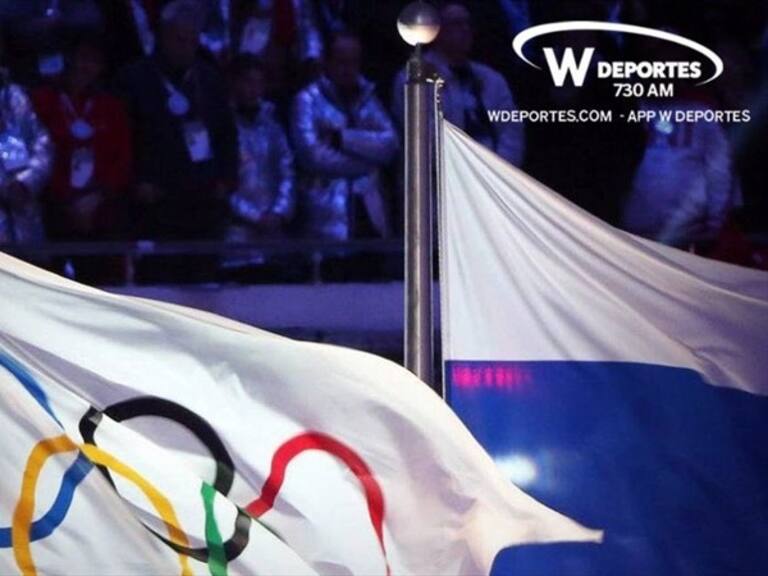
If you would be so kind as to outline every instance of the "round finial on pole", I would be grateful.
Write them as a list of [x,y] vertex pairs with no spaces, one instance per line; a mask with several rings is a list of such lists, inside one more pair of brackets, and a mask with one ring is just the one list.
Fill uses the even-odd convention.
[[409,3],[401,12],[397,22],[398,32],[405,42],[412,46],[425,45],[431,43],[438,35],[440,28],[440,17],[439,13],[431,4],[421,1]]

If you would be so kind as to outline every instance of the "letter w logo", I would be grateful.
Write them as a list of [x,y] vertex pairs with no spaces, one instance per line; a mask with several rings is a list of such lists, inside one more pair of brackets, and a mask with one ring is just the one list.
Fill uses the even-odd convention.
[[544,54],[554,82],[557,87],[562,87],[568,75],[572,77],[573,82],[576,87],[582,87],[596,48],[586,48],[582,54],[581,60],[577,66],[575,55],[572,48],[565,48],[561,64],[557,62],[555,51],[551,48],[544,48]]

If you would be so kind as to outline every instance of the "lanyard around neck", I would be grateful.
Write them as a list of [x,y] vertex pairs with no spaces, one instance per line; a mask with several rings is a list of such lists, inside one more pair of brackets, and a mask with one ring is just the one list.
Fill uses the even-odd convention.
[[78,113],[69,95],[65,93],[61,93],[61,100],[67,113],[71,120],[86,119],[90,113],[93,103],[93,98],[87,98],[82,114]]

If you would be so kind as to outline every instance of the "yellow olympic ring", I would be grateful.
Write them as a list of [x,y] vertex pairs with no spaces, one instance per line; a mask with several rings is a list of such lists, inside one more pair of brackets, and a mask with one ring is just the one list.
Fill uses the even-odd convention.
[[[12,525],[12,546],[15,559],[24,576],[36,576],[37,572],[31,555],[31,530],[35,505],[35,494],[40,473],[47,459],[56,454],[80,450],[95,464],[104,466],[133,483],[142,491],[157,511],[167,528],[170,539],[180,546],[188,547],[188,539],[185,533],[180,529],[178,520],[170,501],[136,471],[119,460],[92,444],[76,445],[66,434],[38,442],[30,453],[23,476],[21,494],[14,511]],[[185,555],[179,554],[182,576],[191,576],[188,559]]]

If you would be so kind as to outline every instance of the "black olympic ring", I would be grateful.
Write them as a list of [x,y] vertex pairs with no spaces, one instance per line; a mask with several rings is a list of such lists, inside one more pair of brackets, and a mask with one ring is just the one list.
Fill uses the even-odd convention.
[[[145,396],[117,403],[101,411],[91,407],[79,422],[79,430],[85,442],[95,445],[95,432],[104,414],[117,422],[143,416],[150,416],[170,420],[179,424],[187,429],[207,448],[216,464],[216,470],[213,488],[224,496],[228,495],[234,480],[234,464],[225,446],[213,428],[201,417],[187,408],[165,399],[151,396]],[[237,558],[248,544],[251,520],[251,516],[238,507],[234,535],[222,545],[228,562]],[[191,557],[204,563],[208,562],[210,551],[206,548],[190,548],[178,545],[146,526],[144,527],[177,552]],[[106,466],[97,465],[100,471],[115,489],[115,484]]]

